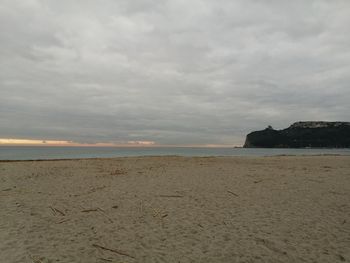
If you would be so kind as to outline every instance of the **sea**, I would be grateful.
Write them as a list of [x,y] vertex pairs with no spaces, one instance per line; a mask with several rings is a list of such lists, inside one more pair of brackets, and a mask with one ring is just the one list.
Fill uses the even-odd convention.
[[25,146],[0,146],[0,160],[41,160],[64,159],[100,158],[126,157],[137,156],[216,156],[268,156],[291,155],[295,155],[299,156],[304,155],[350,155],[350,148],[340,149],[309,148],[305,149],[277,148],[225,148],[171,147],[73,147]]

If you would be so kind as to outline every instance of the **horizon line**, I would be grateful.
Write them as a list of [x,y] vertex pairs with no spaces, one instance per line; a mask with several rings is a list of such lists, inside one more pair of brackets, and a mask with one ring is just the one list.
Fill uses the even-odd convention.
[[54,140],[23,139],[0,138],[0,147],[5,146],[14,146],[12,147],[21,146],[46,147],[101,147],[138,148],[154,148],[175,147],[202,148],[223,148],[242,147],[242,145],[228,144],[213,144],[209,143],[205,144],[158,144],[153,141],[133,141],[119,142],[97,143],[80,143],[72,141]]

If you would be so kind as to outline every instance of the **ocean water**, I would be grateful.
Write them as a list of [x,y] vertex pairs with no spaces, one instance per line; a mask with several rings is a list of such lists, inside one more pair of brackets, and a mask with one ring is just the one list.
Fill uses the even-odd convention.
[[164,156],[168,155],[187,156],[265,156],[288,155],[350,155],[350,149],[278,149],[256,148],[200,148],[178,147],[151,147],[129,148],[107,147],[43,147],[21,146],[0,146],[0,160],[33,160],[56,159],[68,159],[91,158],[108,158],[117,157],[140,156]]

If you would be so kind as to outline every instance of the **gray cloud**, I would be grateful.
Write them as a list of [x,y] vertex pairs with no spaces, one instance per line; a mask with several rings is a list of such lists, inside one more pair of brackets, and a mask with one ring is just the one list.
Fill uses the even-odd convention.
[[346,0],[289,1],[223,0],[215,1],[203,0],[187,1],[179,0],[157,1],[153,0],[133,1],[121,0],[83,1],[25,0],[1,0],[0,8],[0,138],[20,138],[70,140],[81,142],[107,142],[148,140],[163,144],[242,144],[246,133],[251,130],[263,128],[269,124],[281,128],[299,120],[349,120],[350,104],[350,36],[347,31],[350,20],[350,2]]

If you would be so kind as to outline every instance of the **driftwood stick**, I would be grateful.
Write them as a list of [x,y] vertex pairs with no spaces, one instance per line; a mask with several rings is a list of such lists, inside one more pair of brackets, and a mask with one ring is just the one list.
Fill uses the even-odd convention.
[[99,259],[104,261],[111,262],[112,262],[112,260],[103,258],[100,257]]
[[99,211],[99,209],[97,208],[93,208],[95,209],[87,209],[80,211],[86,213]]
[[54,207],[50,206],[50,208],[54,214],[55,216],[58,212],[61,216],[65,216],[65,213],[64,213],[58,209]]
[[106,213],[103,209],[99,208],[97,208],[97,212],[98,211],[107,218],[110,222],[111,223],[115,222],[106,214]]
[[57,213],[53,207],[51,205],[50,208],[52,211],[55,216]]
[[134,259],[135,257],[128,254],[122,251],[114,249],[112,249],[96,244],[91,245],[97,248],[101,248],[100,249],[116,253],[120,255],[129,257]]
[[65,213],[64,213],[58,209],[56,208],[54,208],[57,212],[63,216],[65,216]]
[[239,196],[239,195],[233,192],[228,190],[227,192],[237,197]]
[[59,224],[70,221],[70,219],[66,219],[61,221],[60,221],[55,224]]

